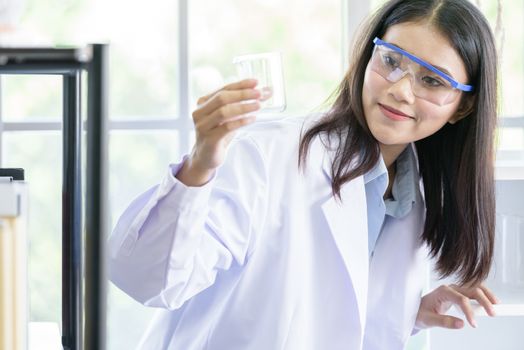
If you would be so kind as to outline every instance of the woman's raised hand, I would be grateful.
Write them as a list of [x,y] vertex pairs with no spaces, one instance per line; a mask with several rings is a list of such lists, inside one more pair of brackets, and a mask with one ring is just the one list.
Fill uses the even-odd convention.
[[188,186],[200,186],[209,181],[213,174],[215,169],[223,163],[228,146],[233,137],[236,130],[255,121],[255,116],[249,114],[260,109],[261,92],[255,89],[258,81],[251,79],[246,79],[227,85],[208,95],[200,98],[197,102],[198,106],[192,115],[196,133],[196,141],[190,156],[176,176],[180,181]]

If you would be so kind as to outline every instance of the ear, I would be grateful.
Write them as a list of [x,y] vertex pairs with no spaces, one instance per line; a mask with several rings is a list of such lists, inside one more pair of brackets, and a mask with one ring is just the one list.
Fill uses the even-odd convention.
[[475,96],[467,96],[463,98],[459,107],[455,113],[450,119],[447,123],[454,124],[464,118],[471,114],[474,110],[474,108]]

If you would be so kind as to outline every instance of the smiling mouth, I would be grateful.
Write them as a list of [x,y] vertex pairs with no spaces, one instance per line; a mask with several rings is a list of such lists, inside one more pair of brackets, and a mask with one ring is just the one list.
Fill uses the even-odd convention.
[[401,118],[404,118],[415,119],[415,118],[402,112],[395,109],[386,105],[379,103],[378,102],[379,107]]

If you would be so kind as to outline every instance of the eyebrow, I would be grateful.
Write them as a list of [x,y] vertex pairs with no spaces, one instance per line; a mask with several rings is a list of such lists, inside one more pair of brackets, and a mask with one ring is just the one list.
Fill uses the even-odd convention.
[[[446,69],[440,66],[434,64],[428,61],[424,60],[426,62],[432,66],[436,68],[449,76],[453,78],[454,76]],[[393,42],[390,43],[393,45],[394,45],[399,48],[407,52],[411,52],[405,49],[399,45]]]

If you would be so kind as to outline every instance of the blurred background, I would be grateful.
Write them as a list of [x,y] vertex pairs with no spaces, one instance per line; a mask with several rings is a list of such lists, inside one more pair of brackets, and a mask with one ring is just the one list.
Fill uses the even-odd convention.
[[[377,0],[289,0],[285,2],[274,0],[151,0],[147,2],[116,0],[21,0],[16,20],[9,19],[25,39],[62,45],[101,42],[110,42],[110,139],[109,152],[111,227],[134,197],[161,180],[169,163],[179,160],[190,148],[193,138],[190,114],[198,97],[234,79],[233,57],[239,54],[270,51],[282,51],[287,100],[286,114],[296,116],[318,111],[343,77],[352,36],[362,17],[383,3]],[[29,274],[30,320],[61,322],[61,216],[61,78],[52,76],[1,76],[0,142],[0,167],[24,167],[30,188],[29,233]],[[480,0],[475,2],[488,17],[498,38],[501,55],[500,104],[501,120],[498,133],[497,177],[524,177],[524,0]],[[108,308],[108,349],[131,349],[136,345],[154,310],[143,307],[110,285]],[[409,349],[426,348],[426,332],[411,339]]]

